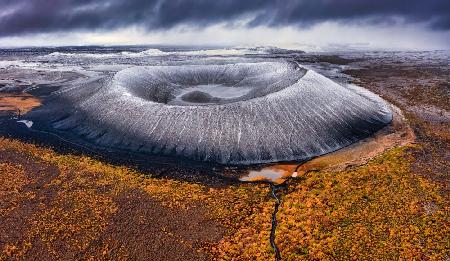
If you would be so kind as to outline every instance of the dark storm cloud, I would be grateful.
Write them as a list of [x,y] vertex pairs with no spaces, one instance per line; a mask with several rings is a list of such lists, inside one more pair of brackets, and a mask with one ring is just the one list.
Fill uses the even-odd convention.
[[134,25],[143,26],[150,30],[164,29],[183,24],[191,26],[202,27],[220,22],[227,22],[232,23],[247,15],[252,15],[253,19],[246,26],[256,26],[260,25],[275,26],[291,25],[306,26],[325,21],[336,21],[350,23],[366,23],[373,24],[388,23],[394,18],[399,18],[406,23],[423,22],[428,23],[431,29],[442,30],[450,30],[450,0],[396,0],[297,0],[203,0],[0,0],[0,36],[19,35],[27,33],[33,33],[84,30],[107,30]]

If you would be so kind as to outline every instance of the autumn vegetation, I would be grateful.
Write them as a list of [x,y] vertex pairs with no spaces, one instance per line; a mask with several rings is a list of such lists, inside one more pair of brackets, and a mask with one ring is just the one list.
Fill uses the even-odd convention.
[[445,260],[448,254],[449,231],[448,216],[449,207],[447,198],[443,194],[439,185],[411,173],[411,151],[415,148],[398,148],[387,152],[363,166],[335,173],[329,172],[309,172],[302,177],[302,182],[296,182],[290,187],[291,193],[285,196],[279,215],[280,223],[277,240],[286,260],[313,259],[364,260],[422,259]]
[[[340,172],[308,172],[298,179],[289,181],[289,193],[284,195],[278,218],[277,242],[285,260],[314,259],[345,259],[366,260],[400,258],[413,259],[420,257],[443,261],[447,256],[449,237],[448,213],[449,209],[448,200],[439,184],[413,174],[410,170],[412,157],[415,147],[403,147],[388,151],[363,166],[351,168]],[[266,260],[274,256],[269,243],[270,219],[273,208],[267,185],[245,184],[220,188],[209,188],[203,185],[174,180],[153,178],[124,167],[112,166],[87,157],[60,155],[50,150],[8,139],[0,139],[0,153],[15,151],[35,161],[57,167],[59,174],[42,186],[51,188],[56,194],[51,203],[43,204],[27,221],[30,225],[22,239],[2,244],[2,259],[24,256],[36,241],[55,257],[60,257],[61,247],[67,252],[77,253],[82,252],[99,237],[108,225],[109,218],[121,207],[114,202],[114,197],[127,190],[136,189],[144,191],[168,208],[187,209],[199,204],[207,209],[211,219],[219,223],[228,230],[220,241],[199,246],[198,251],[206,252],[218,260]],[[0,168],[2,208],[0,214],[3,219],[23,202],[41,196],[37,190],[22,193],[23,187],[35,182],[26,177],[25,166],[1,163]]]
[[[184,211],[194,207],[206,208],[210,219],[222,225],[226,230],[223,239],[218,242],[199,245],[198,251],[207,252],[220,259],[235,256],[249,257],[256,256],[266,259],[271,256],[271,249],[268,241],[272,203],[268,194],[269,190],[266,185],[258,185],[246,184],[221,188],[210,188],[203,185],[167,179],[156,179],[125,167],[112,166],[87,157],[60,155],[51,150],[9,139],[0,139],[0,155],[17,155],[44,166],[38,177],[28,178],[23,164],[0,163],[0,197],[1,201],[0,218],[4,220],[17,208],[32,201],[37,197],[50,198],[40,204],[34,214],[26,220],[27,229],[22,237],[8,242],[1,242],[1,259],[27,257],[27,252],[39,243],[38,248],[44,248],[51,258],[64,258],[68,252],[75,256],[89,248],[91,244],[102,244],[96,241],[107,227],[110,219],[121,206],[114,201],[115,197],[127,191],[136,189],[143,191],[160,202],[165,207]],[[31,190],[27,189],[46,175],[53,176],[46,182]],[[39,195],[42,189],[49,189],[54,195]],[[122,256],[127,256],[127,249]]]

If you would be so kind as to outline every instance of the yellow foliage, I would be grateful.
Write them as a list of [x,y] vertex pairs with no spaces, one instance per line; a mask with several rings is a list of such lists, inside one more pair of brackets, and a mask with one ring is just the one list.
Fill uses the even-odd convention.
[[[333,259],[357,260],[428,259],[443,260],[448,257],[449,227],[448,220],[449,201],[441,195],[440,185],[429,181],[410,172],[410,157],[404,148],[397,148],[387,152],[363,166],[336,173],[328,172],[310,172],[305,175],[303,180],[293,185],[292,192],[284,198],[279,214],[279,223],[277,241],[284,257],[288,260]],[[432,211],[427,211],[428,206],[433,206]]]
[[[211,253],[217,260],[237,259],[257,257],[258,261],[274,257],[268,241],[270,231],[270,220],[273,204],[268,196],[269,190],[267,185],[256,185],[246,184],[239,186],[232,186],[221,188],[210,188],[203,185],[169,179],[158,179],[122,166],[113,166],[88,157],[57,154],[51,150],[9,139],[0,139],[0,150],[13,150],[27,155],[31,155],[49,164],[56,165],[60,171],[59,175],[45,186],[58,188],[58,194],[51,207],[35,214],[32,219],[33,228],[22,242],[13,242],[19,246],[13,249],[9,246],[3,250],[4,254],[19,256],[24,255],[31,246],[29,242],[35,237],[39,237],[46,245],[49,252],[54,254],[57,259],[58,250],[54,247],[56,241],[63,241],[65,251],[82,251],[101,234],[108,224],[108,219],[117,209],[113,197],[129,189],[140,189],[146,192],[167,207],[181,209],[187,209],[193,206],[198,205],[209,209],[210,218],[219,222],[228,229],[228,233],[218,244],[204,246],[201,250]],[[2,176],[8,180],[15,180],[13,176]],[[99,193],[101,187],[109,188]],[[0,178],[4,171],[0,168]]]
[[[278,215],[277,243],[285,260],[305,260],[350,259],[354,260],[405,259],[421,259],[442,260],[448,258],[449,227],[448,218],[448,197],[442,194],[441,185],[420,177],[411,172],[411,154],[404,148],[397,148],[387,152],[365,165],[338,172],[308,172],[301,179],[289,182],[289,193],[283,196]],[[22,242],[9,242],[3,247],[0,259],[10,256],[20,257],[30,250],[32,239],[38,237],[45,245],[48,251],[58,258],[57,241],[64,242],[64,249],[68,251],[81,252],[97,239],[108,225],[108,220],[118,210],[113,197],[130,189],[141,189],[168,208],[187,209],[196,206],[207,208],[209,217],[221,223],[228,231],[224,238],[217,244],[202,245],[200,250],[209,252],[215,260],[269,260],[275,257],[269,242],[271,219],[274,203],[267,185],[245,184],[220,188],[211,188],[204,185],[169,179],[158,179],[125,167],[109,165],[88,157],[57,154],[51,150],[7,139],[0,139],[0,150],[12,150],[35,157],[44,162],[57,166],[60,174],[47,184],[46,188],[56,187],[57,194],[51,205],[43,208],[31,217],[32,228]],[[7,213],[23,200],[35,196],[31,193],[20,195],[21,187],[34,181],[27,179],[22,166],[0,163],[0,192],[3,197],[7,195],[14,199],[8,209],[0,209],[0,215]]]

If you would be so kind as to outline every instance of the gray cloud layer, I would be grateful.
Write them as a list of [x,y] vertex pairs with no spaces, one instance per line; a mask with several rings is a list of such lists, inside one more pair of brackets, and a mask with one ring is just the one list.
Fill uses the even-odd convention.
[[227,22],[232,23],[247,15],[251,15],[252,19],[247,23],[249,27],[263,25],[276,27],[287,25],[306,26],[326,21],[337,21],[345,23],[357,23],[384,24],[392,22],[394,18],[399,18],[406,23],[424,22],[429,24],[430,30],[450,30],[450,0],[444,0],[333,0],[198,0],[0,0],[0,36],[22,35],[29,33],[39,33],[81,30],[109,30],[134,25],[142,26],[150,30],[166,29],[182,24],[193,26],[202,27],[220,22]]

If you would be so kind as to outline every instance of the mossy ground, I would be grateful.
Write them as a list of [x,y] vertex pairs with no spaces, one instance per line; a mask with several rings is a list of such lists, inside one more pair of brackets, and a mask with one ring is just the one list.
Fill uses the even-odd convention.
[[[448,219],[449,203],[441,185],[411,172],[411,166],[417,147],[404,147],[391,150],[374,159],[364,166],[351,168],[340,172],[308,172],[299,179],[290,181],[289,193],[285,195],[278,216],[277,243],[285,260],[310,259],[397,259],[401,258],[442,260],[448,257],[449,227]],[[196,246],[196,250],[210,253],[213,258],[220,260],[266,260],[274,257],[269,242],[270,221],[273,205],[267,186],[246,184],[221,188],[209,188],[202,185],[173,180],[151,178],[124,167],[111,166],[86,157],[59,155],[50,150],[8,139],[0,139],[0,153],[15,151],[26,157],[49,166],[56,166],[59,174],[43,185],[55,193],[49,201],[42,203],[27,222],[29,226],[21,239],[2,243],[2,258],[27,256],[27,252],[36,244],[48,251],[51,257],[66,257],[62,252],[77,254],[89,248],[91,244],[102,244],[97,240],[108,226],[110,220],[121,206],[114,201],[115,197],[131,189],[141,190],[161,202],[163,206],[183,211],[195,207],[207,208],[205,214],[228,230],[222,239],[216,242],[201,243]],[[24,166],[7,163],[0,163],[2,208],[0,214],[4,219],[24,202],[39,197],[50,197],[40,194],[41,187],[22,193],[24,187],[37,181],[27,178]],[[124,249],[124,257],[129,250]],[[49,175],[43,170],[42,175]]]
[[286,260],[312,259],[365,260],[423,259],[444,260],[448,257],[448,242],[450,242],[448,218],[449,205],[448,199],[442,192],[440,184],[430,181],[411,172],[412,151],[416,149],[403,147],[391,150],[374,159],[364,166],[352,168],[339,172],[307,172],[300,181],[291,183],[289,194],[285,196],[279,214],[280,225],[277,231],[277,242]]
[[[49,258],[96,258],[108,250],[107,246],[92,256],[82,255],[95,244],[104,244],[98,240],[107,228],[110,221],[122,206],[113,199],[129,190],[140,190],[161,203],[161,207],[177,210],[174,215],[186,213],[191,209],[202,209],[201,214],[207,217],[208,222],[215,222],[225,230],[222,239],[215,242],[202,241],[196,242],[184,242],[197,251],[207,253],[219,259],[226,259],[230,257],[250,258],[259,256],[263,259],[270,258],[272,254],[268,239],[270,231],[270,217],[272,209],[267,185],[244,184],[240,186],[231,186],[224,188],[210,188],[203,185],[167,179],[157,179],[147,176],[125,167],[112,166],[87,157],[60,155],[51,150],[9,139],[0,139],[0,155],[6,155],[25,158],[42,168],[34,178],[28,178],[24,166],[18,163],[11,163],[3,157],[0,166],[0,197],[1,201],[0,218],[5,221],[14,216],[14,211],[39,197],[43,199],[26,219],[24,233],[17,238],[5,236],[2,240],[0,259],[30,257],[29,254],[44,250]],[[113,258],[130,256],[134,249],[124,249],[119,256],[108,256]],[[45,182],[37,182],[45,176],[52,176]],[[176,237],[176,231],[165,231]],[[129,233],[148,233],[144,230]],[[42,196],[42,191],[49,191]]]

